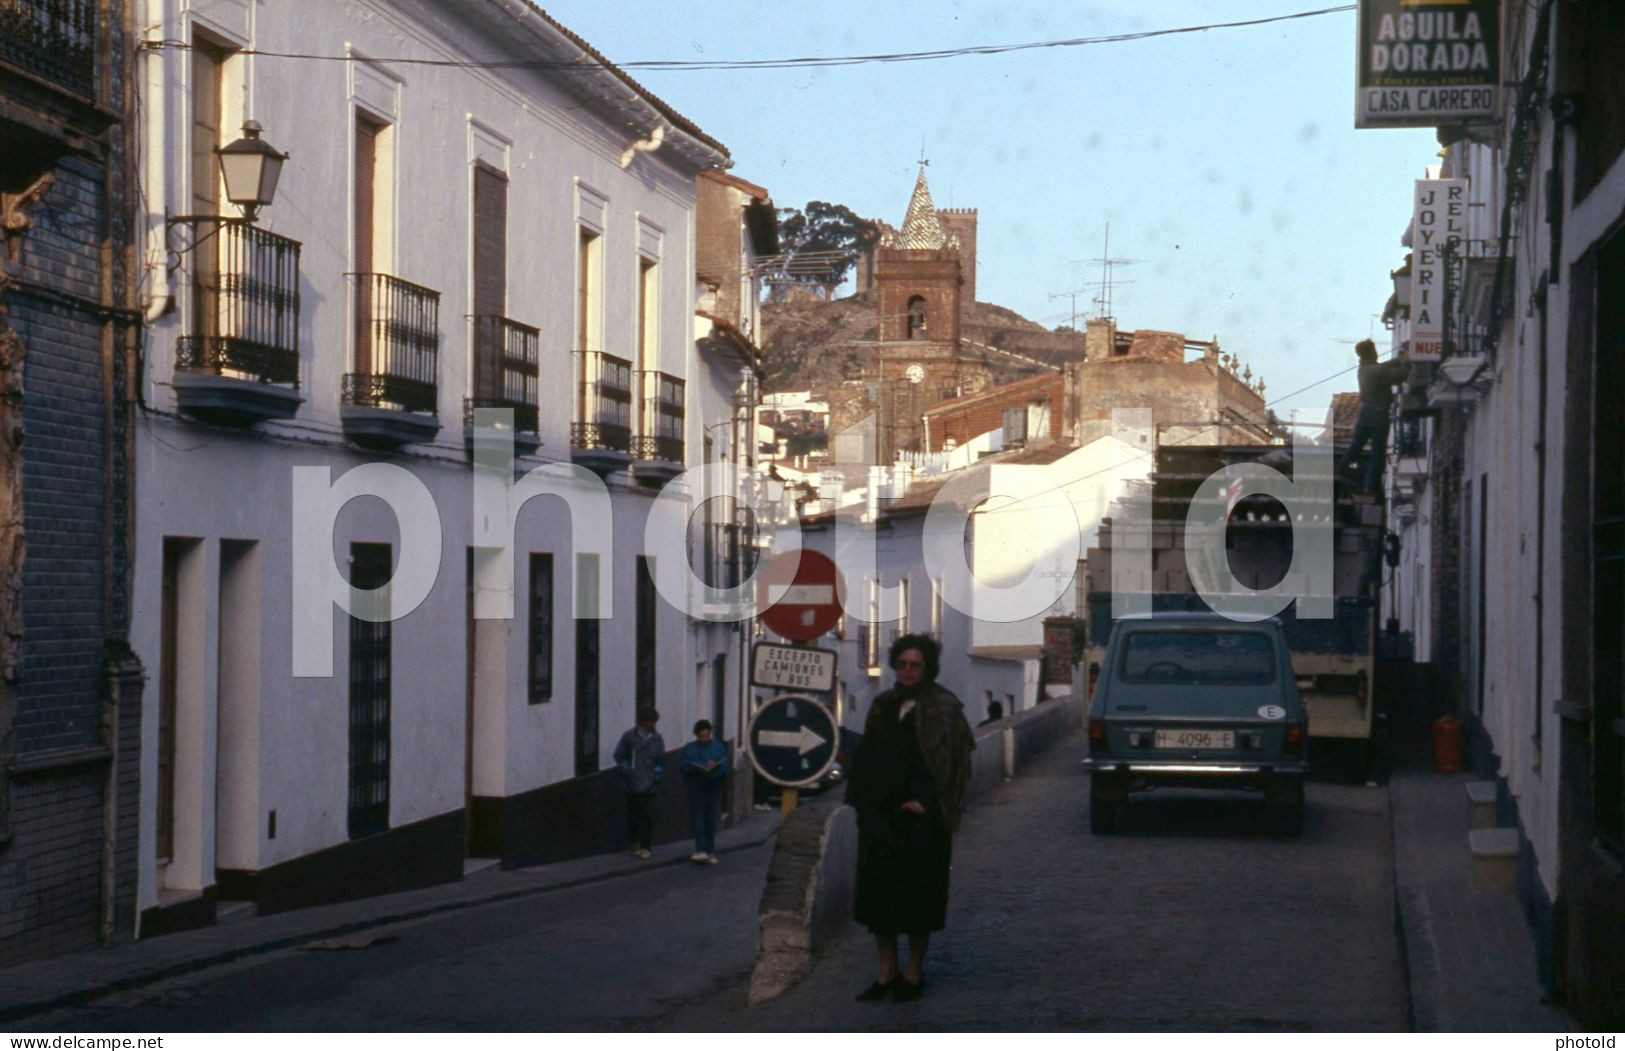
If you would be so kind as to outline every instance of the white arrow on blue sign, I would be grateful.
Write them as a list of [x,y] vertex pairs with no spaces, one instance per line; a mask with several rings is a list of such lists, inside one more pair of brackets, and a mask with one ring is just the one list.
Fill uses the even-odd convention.
[[811,696],[788,694],[766,701],[752,717],[747,736],[750,758],[755,769],[767,780],[784,787],[800,787],[816,783],[827,773],[837,758],[839,729],[831,712]]

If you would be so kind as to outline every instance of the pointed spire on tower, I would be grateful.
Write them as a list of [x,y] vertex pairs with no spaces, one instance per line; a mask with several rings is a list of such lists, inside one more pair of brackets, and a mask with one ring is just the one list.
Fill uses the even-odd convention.
[[899,247],[907,249],[939,249],[947,246],[952,247],[955,240],[942,229],[925,176],[925,166],[928,162],[922,161],[916,183],[899,236]]

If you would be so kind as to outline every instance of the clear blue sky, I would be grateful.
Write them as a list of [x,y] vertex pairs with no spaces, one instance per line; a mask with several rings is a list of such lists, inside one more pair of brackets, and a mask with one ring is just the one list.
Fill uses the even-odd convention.
[[[1353,130],[1356,15],[1351,11],[1288,22],[1137,41],[918,62],[775,71],[632,71],[639,80],[730,148],[738,175],[766,186],[781,207],[823,198],[900,225],[924,140],[935,203],[979,209],[978,295],[1050,326],[1068,321],[1068,299],[1048,297],[1098,282],[1104,226],[1111,223],[1111,255],[1138,261],[1115,270],[1114,312],[1123,328],[1160,328],[1218,340],[1266,378],[1271,401],[1353,363],[1351,340],[1368,334],[1389,293],[1415,180],[1439,149],[1430,130]],[[1075,3],[899,2],[789,4],[728,0],[684,4],[564,0],[548,10],[614,60],[739,59],[913,51],[1058,39],[1232,21],[1332,6],[1335,0],[1083,0]],[[1352,375],[1283,401],[1277,411],[1319,409],[1335,390],[1352,389]]]

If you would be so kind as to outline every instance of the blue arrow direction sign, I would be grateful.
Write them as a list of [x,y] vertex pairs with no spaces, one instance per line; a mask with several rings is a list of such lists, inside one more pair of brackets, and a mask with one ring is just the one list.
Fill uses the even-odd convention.
[[829,710],[811,696],[788,694],[770,699],[760,707],[752,718],[748,735],[751,761],[756,770],[767,780],[784,787],[801,787],[815,783],[824,776],[836,760],[839,738],[839,728]]

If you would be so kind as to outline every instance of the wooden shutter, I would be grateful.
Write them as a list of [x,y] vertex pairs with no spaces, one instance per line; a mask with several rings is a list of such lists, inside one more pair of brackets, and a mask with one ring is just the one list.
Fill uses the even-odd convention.
[[477,320],[474,354],[474,396],[481,400],[500,399],[503,395],[501,360],[502,354],[502,328],[498,320],[506,313],[506,176],[483,164],[477,164],[474,173],[474,275],[473,306]]
[[[221,105],[220,82],[224,52],[205,43],[195,41],[192,53],[191,116],[191,214],[203,216],[219,215],[221,211],[219,170],[216,149],[220,144]],[[213,237],[192,254],[193,274],[192,320],[194,336],[202,340],[217,335],[219,274],[218,259],[219,239]],[[196,228],[200,238],[214,230],[206,224]]]
[[372,336],[374,282],[371,275],[374,269],[375,181],[379,126],[358,113],[356,117],[353,201],[354,218],[353,241],[353,264],[356,274],[355,345],[355,371],[366,376],[374,371]]

